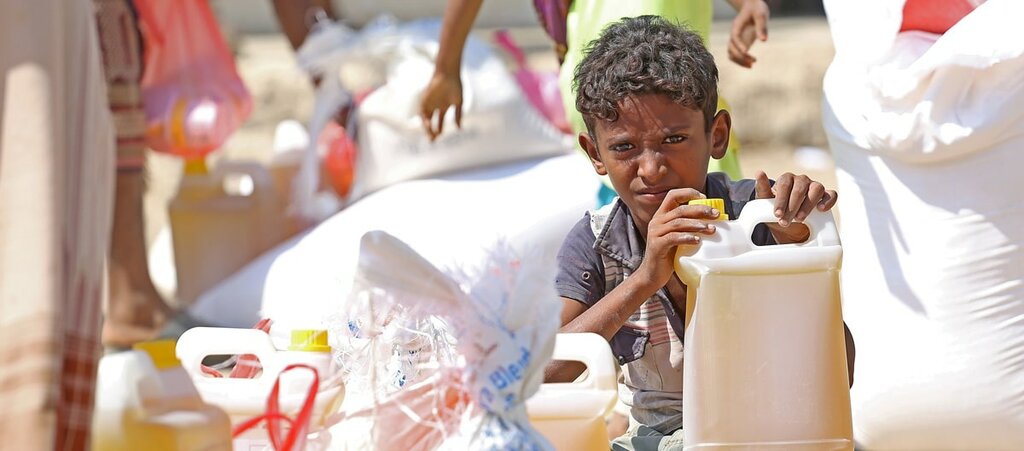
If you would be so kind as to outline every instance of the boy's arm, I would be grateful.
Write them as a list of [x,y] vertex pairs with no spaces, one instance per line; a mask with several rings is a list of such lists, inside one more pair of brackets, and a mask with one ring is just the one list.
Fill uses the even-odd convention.
[[443,122],[448,110],[454,106],[455,124],[461,128],[462,87],[460,76],[462,56],[466,40],[481,6],[483,0],[449,0],[446,7],[440,35],[439,48],[433,76],[423,94],[420,113],[424,129],[433,141],[443,130]]
[[726,0],[738,12],[733,21],[728,48],[729,59],[742,67],[751,68],[756,59],[748,52],[755,39],[762,41],[767,41],[767,25],[770,13],[767,4],[762,0]]
[[[666,285],[674,272],[674,257],[677,246],[698,244],[701,236],[715,233],[715,226],[708,223],[718,217],[721,212],[706,206],[687,204],[690,200],[704,198],[702,194],[691,188],[670,190],[648,225],[644,257],[638,268],[617,286],[589,307],[572,299],[563,297],[564,305],[561,320],[563,333],[586,332],[597,333],[609,341],[623,326],[629,318],[649,298]],[[582,373],[584,367],[577,362],[553,361],[545,371],[545,380],[549,382],[570,382]]]
[[[562,326],[559,333],[577,333],[586,332],[597,333],[609,341],[618,332],[633,313],[640,308],[644,301],[654,294],[660,287],[641,277],[630,276],[598,302],[589,307],[575,300],[563,297]],[[554,361],[545,369],[545,382],[572,382],[586,369],[582,363],[571,361]]]

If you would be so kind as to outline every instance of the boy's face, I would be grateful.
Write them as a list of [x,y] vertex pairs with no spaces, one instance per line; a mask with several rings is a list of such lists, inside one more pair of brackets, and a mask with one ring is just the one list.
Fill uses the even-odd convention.
[[706,130],[702,111],[678,104],[663,94],[647,93],[628,96],[617,103],[618,119],[612,122],[596,120],[594,126],[595,138],[584,132],[579,137],[580,144],[587,152],[597,173],[603,175],[608,175],[614,189],[628,207],[641,232],[646,238],[647,226],[669,190],[680,188],[692,188],[704,193],[708,166],[711,157],[722,159],[727,148],[731,119],[726,111],[719,112],[714,119],[710,131]]

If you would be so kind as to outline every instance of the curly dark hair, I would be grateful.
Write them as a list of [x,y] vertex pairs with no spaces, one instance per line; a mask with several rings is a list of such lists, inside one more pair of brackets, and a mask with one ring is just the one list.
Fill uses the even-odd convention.
[[590,42],[584,50],[584,57],[574,71],[573,88],[576,92],[576,108],[581,112],[589,132],[594,136],[594,118],[612,122],[618,119],[617,102],[632,94],[657,93],[668,95],[676,103],[703,111],[706,128],[709,132],[717,107],[718,95],[717,91],[718,71],[713,58],[700,36],[684,26],[671,23],[662,17],[648,15],[632,18],[625,18],[606,27],[598,38]]

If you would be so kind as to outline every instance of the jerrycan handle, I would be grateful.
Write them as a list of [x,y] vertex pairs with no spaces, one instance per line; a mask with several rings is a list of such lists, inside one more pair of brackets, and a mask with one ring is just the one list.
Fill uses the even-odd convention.
[[578,361],[584,363],[588,370],[588,375],[583,379],[572,383],[562,384],[557,383],[544,385],[556,390],[562,387],[575,389],[582,388],[601,391],[613,391],[617,390],[616,362],[607,341],[599,335],[594,333],[557,333],[555,341],[555,345],[552,360]]
[[[820,247],[841,245],[833,214],[829,211],[825,212],[820,211],[815,208],[802,222],[809,228],[809,236],[807,242],[773,246],[771,248],[788,247]],[[778,222],[778,218],[774,215],[774,199],[755,199],[746,204],[735,222],[739,224],[749,242],[755,228],[758,224]]]
[[[204,357],[212,355],[223,355],[252,354],[258,358],[267,373],[274,361],[273,357],[276,351],[268,334],[258,329],[198,327],[186,330],[177,341],[176,352],[186,372],[193,378],[204,378],[201,368],[201,364]],[[223,379],[209,379],[213,381],[220,381]]]

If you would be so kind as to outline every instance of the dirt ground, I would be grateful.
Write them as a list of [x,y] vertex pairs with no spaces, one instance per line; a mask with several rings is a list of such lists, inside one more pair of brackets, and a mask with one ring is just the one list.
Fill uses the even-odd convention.
[[[760,168],[773,177],[785,172],[806,173],[834,187],[832,163],[827,151],[820,118],[822,76],[833,55],[831,41],[824,18],[775,19],[771,22],[768,42],[755,44],[752,52],[759,60],[750,71],[729,62],[725,53],[729,22],[715,23],[709,44],[720,68],[720,90],[733,109],[734,125],[742,144],[740,161],[745,175],[753,176]],[[236,36],[231,39],[236,47],[238,68],[253,97],[254,108],[250,119],[210,160],[222,158],[267,161],[271,154],[274,129],[282,119],[296,119],[305,123],[312,106],[312,88],[306,76],[294,66],[293,52],[282,34]],[[148,158],[149,191],[146,196],[147,237],[151,242],[167,221],[167,202],[174,196],[181,173],[181,163],[175,158],[152,153]],[[527,53],[529,64],[539,70],[555,70],[557,65],[548,40],[540,28],[511,29],[513,35]],[[478,37],[489,39],[492,30],[477,30]]]

